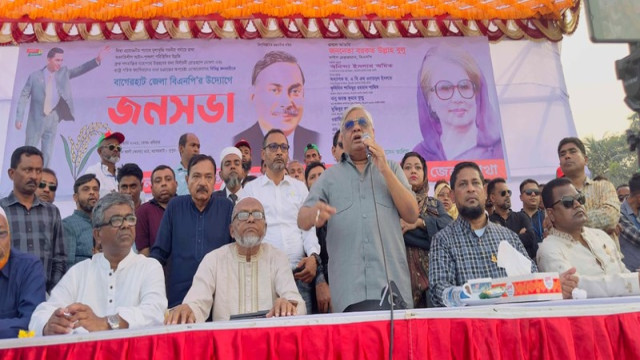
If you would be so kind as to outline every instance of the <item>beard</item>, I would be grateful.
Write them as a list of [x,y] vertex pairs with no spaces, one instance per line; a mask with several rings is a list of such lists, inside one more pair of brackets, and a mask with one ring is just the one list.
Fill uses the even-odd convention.
[[275,161],[269,165],[269,168],[274,172],[278,172],[283,171],[286,167],[286,162],[284,161]]
[[462,207],[458,208],[459,214],[464,218],[469,220],[473,220],[477,219],[484,214],[484,209],[479,205],[478,205],[474,207]]
[[232,173],[228,175],[227,179],[224,179],[225,184],[227,188],[232,189],[233,189],[241,185],[241,181],[242,182],[237,173]]
[[111,163],[115,164],[119,162],[120,158],[119,156],[113,156],[105,158],[106,161]]
[[237,236],[236,238],[236,242],[241,246],[245,248],[251,248],[255,246],[260,244],[262,240],[262,238],[256,235],[248,235],[244,236]]
[[81,210],[86,213],[91,214],[94,207],[95,206],[91,205],[89,201],[80,201],[78,204]]
[[248,162],[242,162],[242,167],[246,174],[249,174],[251,167],[251,161],[246,161]]

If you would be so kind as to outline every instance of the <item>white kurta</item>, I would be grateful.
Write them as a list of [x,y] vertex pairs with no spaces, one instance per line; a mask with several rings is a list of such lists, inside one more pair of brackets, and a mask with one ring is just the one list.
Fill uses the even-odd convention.
[[537,254],[538,269],[542,272],[555,272],[562,273],[573,267],[577,268],[576,274],[579,278],[578,287],[586,291],[589,298],[635,295],[640,294],[640,283],[638,273],[629,271],[622,261],[617,247],[611,237],[601,230],[584,227],[581,235],[588,245],[588,249],[578,241],[574,240],[569,234],[553,229],[540,245]]
[[213,321],[228,320],[233,315],[272,309],[277,298],[284,298],[288,300],[297,302],[297,314],[306,314],[306,307],[296,287],[287,257],[283,252],[268,244],[263,243],[257,254],[252,256],[250,261],[246,262],[246,256],[239,255],[237,251],[237,244],[233,243],[217,249],[207,254],[202,260],[194,277],[193,283],[182,304],[188,304],[194,312],[196,322],[205,322],[213,308]]
[[[163,269],[157,260],[130,252],[119,264],[115,271],[110,268],[109,261],[100,253],[71,267],[52,291],[49,300],[37,306],[33,314],[28,329],[35,331],[37,335],[42,335],[43,328],[55,310],[77,302],[89,306],[97,316],[102,317],[117,314],[128,323],[130,329],[162,325],[167,304]],[[77,328],[75,332],[87,332],[82,328]]]

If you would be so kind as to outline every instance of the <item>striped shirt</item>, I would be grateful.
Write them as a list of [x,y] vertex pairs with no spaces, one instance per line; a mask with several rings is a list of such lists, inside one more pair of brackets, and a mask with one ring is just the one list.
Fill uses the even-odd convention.
[[[498,246],[501,241],[506,241],[521,253],[530,259],[519,237],[512,231],[488,220],[483,234],[479,237],[467,221],[460,215],[455,221],[435,235],[432,242],[429,260],[429,290],[432,301],[435,306],[443,306],[442,295],[445,289],[452,286],[461,286],[469,280],[484,278],[499,278],[507,276],[505,269],[498,267],[497,262]],[[531,260],[531,272],[538,272],[535,263]]]
[[615,188],[611,182],[607,181],[594,181],[587,178],[581,191],[585,194],[586,201],[585,206],[587,213],[588,221],[585,226],[599,229],[606,231],[610,230],[616,227],[620,216],[620,202],[617,196]]
[[12,239],[12,246],[22,251],[34,255],[42,261],[47,279],[47,291],[51,290],[64,274],[67,268],[65,247],[63,237],[63,231],[60,214],[58,208],[51,204],[41,201],[34,195],[34,201],[32,206],[29,210],[17,200],[12,191],[7,197],[0,199],[0,205],[6,212]]
[[618,237],[615,233],[615,229],[620,217],[620,203],[614,185],[608,181],[594,181],[587,178],[584,183],[583,189],[579,190],[584,194],[586,199],[585,208],[588,219],[584,226],[594,228],[600,229],[608,233],[612,238],[619,250],[620,248]]

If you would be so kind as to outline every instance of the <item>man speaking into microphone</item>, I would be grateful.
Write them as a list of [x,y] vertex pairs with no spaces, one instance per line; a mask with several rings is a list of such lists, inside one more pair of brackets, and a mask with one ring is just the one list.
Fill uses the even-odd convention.
[[410,277],[399,218],[409,223],[416,223],[419,214],[417,202],[403,171],[396,162],[386,159],[384,149],[375,142],[375,134],[372,116],[362,105],[353,105],[344,112],[340,128],[345,153],[341,162],[328,169],[311,188],[308,196],[298,214],[298,226],[305,231],[313,226],[320,227],[327,223],[327,241],[329,281],[334,312],[341,312],[350,305],[366,300],[380,300],[382,289],[387,285],[387,281],[395,281],[408,306],[412,308]]

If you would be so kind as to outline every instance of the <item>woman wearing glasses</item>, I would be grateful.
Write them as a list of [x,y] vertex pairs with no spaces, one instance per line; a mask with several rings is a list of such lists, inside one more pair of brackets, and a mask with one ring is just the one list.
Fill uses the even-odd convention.
[[468,53],[461,49],[445,46],[437,46],[428,50],[423,60],[418,79],[417,96],[419,120],[423,141],[416,145],[414,150],[423,156],[426,161],[438,161],[464,159],[502,159],[503,155],[499,120],[489,98],[486,80],[478,65]]
[[420,213],[418,220],[414,223],[408,223],[400,218],[411,279],[411,284],[414,307],[419,308],[427,307],[427,301],[429,253],[432,238],[435,234],[453,221],[441,202],[432,197],[428,196],[429,187],[426,174],[427,170],[424,158],[415,152],[407,152],[401,162],[401,166],[416,196]]

